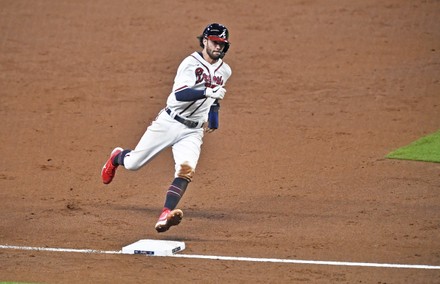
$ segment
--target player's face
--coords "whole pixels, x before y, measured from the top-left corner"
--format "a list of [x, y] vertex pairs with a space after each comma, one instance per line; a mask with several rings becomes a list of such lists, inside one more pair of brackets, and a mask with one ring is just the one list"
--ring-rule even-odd
[[214, 60], [218, 60], [221, 56], [223, 50], [225, 46], [225, 43], [223, 42], [218, 41], [214, 41], [207, 39], [206, 42], [206, 51], [210, 58]]

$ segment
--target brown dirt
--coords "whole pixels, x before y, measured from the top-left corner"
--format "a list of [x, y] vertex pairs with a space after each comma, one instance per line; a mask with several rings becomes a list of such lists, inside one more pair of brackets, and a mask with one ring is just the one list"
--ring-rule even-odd
[[[432, 0], [312, 1], [273, 0], [209, 2], [203, 1], [130, 1], [0, 0], [0, 144], [0, 175], [1, 217], [0, 244], [114, 250], [140, 239], [182, 240], [188, 245], [183, 254], [197, 254], [270, 258], [440, 265], [440, 164], [384, 159], [387, 153], [439, 129], [440, 113], [440, 2]], [[231, 31], [231, 48], [225, 60], [234, 68], [227, 95], [222, 105], [220, 130], [206, 137], [200, 162], [194, 179], [180, 205], [186, 214], [182, 224], [161, 236], [154, 231], [154, 225], [174, 170], [170, 152], [166, 151], [139, 172], [120, 171], [112, 185], [103, 186], [99, 172], [113, 146], [133, 147], [150, 122], [164, 105], [178, 64], [186, 55], [198, 49], [196, 38], [205, 25], [214, 21], [225, 23]], [[259, 263], [132, 256], [2, 250], [0, 254], [0, 280], [54, 283], [162, 282], [175, 283], [199, 282], [264, 283], [440, 283], [440, 270], [430, 270]]]

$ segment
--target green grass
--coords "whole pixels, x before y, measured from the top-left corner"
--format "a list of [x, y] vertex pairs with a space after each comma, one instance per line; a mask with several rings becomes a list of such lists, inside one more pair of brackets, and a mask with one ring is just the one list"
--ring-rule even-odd
[[440, 163], [440, 129], [434, 133], [419, 139], [412, 143], [408, 145], [398, 149], [386, 155], [386, 158], [395, 159], [410, 160]]

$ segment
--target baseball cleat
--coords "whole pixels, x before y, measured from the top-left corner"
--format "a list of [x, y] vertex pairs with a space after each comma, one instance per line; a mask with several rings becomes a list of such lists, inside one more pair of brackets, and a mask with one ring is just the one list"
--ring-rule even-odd
[[101, 172], [102, 179], [104, 184], [109, 184], [113, 179], [115, 175], [116, 170], [118, 166], [113, 165], [113, 163], [112, 162], [116, 155], [117, 155], [123, 151], [123, 149], [119, 147], [116, 147], [111, 153], [110, 157], [104, 165]]
[[183, 217], [183, 213], [181, 209], [177, 209], [170, 211], [169, 209], [165, 209], [161, 214], [155, 226], [155, 230], [156, 229], [158, 233], [164, 232], [166, 231], [172, 226], [178, 225], [181, 221]]

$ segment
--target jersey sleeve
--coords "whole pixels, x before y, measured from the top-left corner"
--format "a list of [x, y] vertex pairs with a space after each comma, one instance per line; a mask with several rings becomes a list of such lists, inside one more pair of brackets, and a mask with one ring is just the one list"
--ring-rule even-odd
[[178, 101], [193, 101], [197, 100], [204, 99], [206, 98], [205, 94], [205, 90], [198, 90], [191, 88], [184, 88], [182, 89], [174, 92], [175, 96]]
[[196, 77], [195, 73], [196, 65], [191, 58], [192, 57], [188, 57], [182, 61], [178, 68], [174, 82], [173, 88], [173, 92], [180, 91], [181, 91], [187, 88], [194, 88], [196, 84]]
[[208, 128], [213, 129], [218, 129], [219, 125], [219, 113], [220, 105], [217, 99], [211, 106], [210, 109], [208, 116]]

